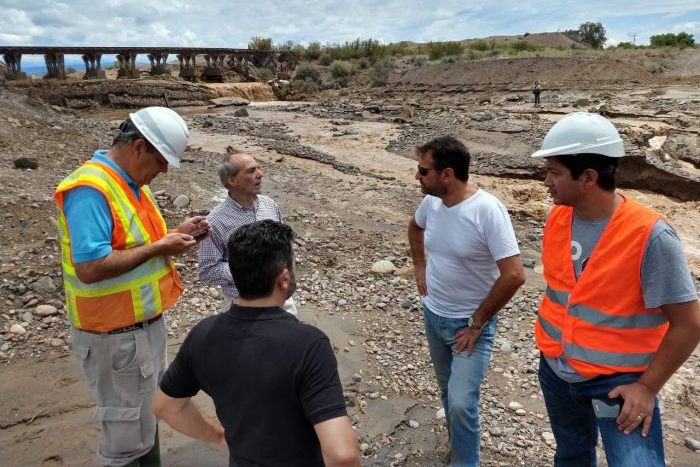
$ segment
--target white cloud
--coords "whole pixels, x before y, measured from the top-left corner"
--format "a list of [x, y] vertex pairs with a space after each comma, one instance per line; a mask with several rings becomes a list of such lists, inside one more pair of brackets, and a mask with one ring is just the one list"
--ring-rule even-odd
[[341, 42], [358, 38], [382, 38], [387, 42], [400, 41], [458, 40], [493, 35], [548, 31], [573, 28], [586, 21], [601, 21], [608, 30], [611, 40], [623, 40], [630, 31], [653, 33], [685, 30], [697, 34], [700, 17], [700, 3], [696, 0], [621, 0], [613, 2], [608, 0], [560, 0], [504, 0], [497, 2], [482, 0], [437, 0], [430, 2], [415, 0], [356, 0], [350, 3], [333, 0], [259, 0], [251, 2], [216, 0], [185, 1], [181, 0], [108, 0], [100, 2], [93, 0], [0, 0], [0, 44], [27, 45], [105, 45], [245, 47], [251, 36], [272, 37], [276, 44], [289, 40], [304, 43], [317, 40], [322, 43]]

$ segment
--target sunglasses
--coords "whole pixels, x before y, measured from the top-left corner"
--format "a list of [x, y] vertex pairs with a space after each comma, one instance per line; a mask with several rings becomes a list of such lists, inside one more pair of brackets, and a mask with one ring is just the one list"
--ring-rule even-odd
[[442, 169], [432, 168], [426, 168], [419, 165], [417, 166], [417, 170], [421, 176], [425, 176], [432, 170], [440, 170]]

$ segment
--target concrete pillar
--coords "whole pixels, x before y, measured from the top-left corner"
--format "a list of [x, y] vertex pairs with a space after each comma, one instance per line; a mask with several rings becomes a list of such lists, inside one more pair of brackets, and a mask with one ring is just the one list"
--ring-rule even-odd
[[158, 52], [147, 55], [151, 65], [151, 75], [160, 75], [167, 74], [166, 65], [168, 53], [162, 53]]
[[53, 78], [58, 79], [65, 80], [64, 54], [60, 53], [46, 53], [44, 57], [47, 69], [47, 73], [45, 78]]
[[27, 78], [26, 73], [21, 71], [21, 62], [22, 54], [15, 52], [9, 52], [11, 53], [3, 54], [3, 58], [7, 67], [6, 79], [10, 80], [22, 80]]
[[83, 55], [82, 56], [86, 69], [83, 79], [106, 79], [106, 75], [105, 71], [101, 69], [101, 54], [99, 53], [90, 52]]
[[224, 62], [226, 55], [218, 53], [216, 54], [210, 54], [204, 55], [205, 60], [207, 64], [204, 71], [205, 80], [209, 81], [224, 82], [224, 71], [225, 69]]
[[119, 54], [116, 56], [119, 66], [117, 77], [118, 79], [127, 78], [139, 78], [140, 75], [136, 67], [136, 58], [137, 54], [132, 52], [127, 52], [129, 53]]
[[196, 59], [196, 53], [184, 53], [176, 55], [180, 65], [180, 71], [179, 76], [184, 79], [191, 81], [195, 80], [197, 78]]

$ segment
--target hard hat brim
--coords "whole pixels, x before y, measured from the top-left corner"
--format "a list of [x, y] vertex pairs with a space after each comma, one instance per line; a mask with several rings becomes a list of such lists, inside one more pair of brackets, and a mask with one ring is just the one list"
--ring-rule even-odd
[[579, 143], [538, 150], [531, 155], [532, 158], [543, 158], [557, 156], [582, 154], [585, 153], [599, 154], [607, 157], [618, 158], [624, 156], [624, 147], [622, 139], [591, 145], [583, 145]]

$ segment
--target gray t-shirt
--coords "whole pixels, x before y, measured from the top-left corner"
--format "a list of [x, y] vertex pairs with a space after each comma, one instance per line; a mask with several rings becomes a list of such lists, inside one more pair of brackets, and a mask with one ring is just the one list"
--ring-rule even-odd
[[[642, 290], [645, 306], [649, 308], [654, 308], [667, 304], [680, 303], [695, 300], [697, 295], [679, 237], [673, 228], [661, 219], [654, 226], [650, 235], [642, 261], [641, 274]], [[577, 280], [583, 270], [610, 218], [587, 221], [573, 214], [571, 252]], [[570, 383], [580, 382], [590, 379], [582, 376], [563, 357], [557, 358], [545, 357], [553, 371], [562, 379]]]

